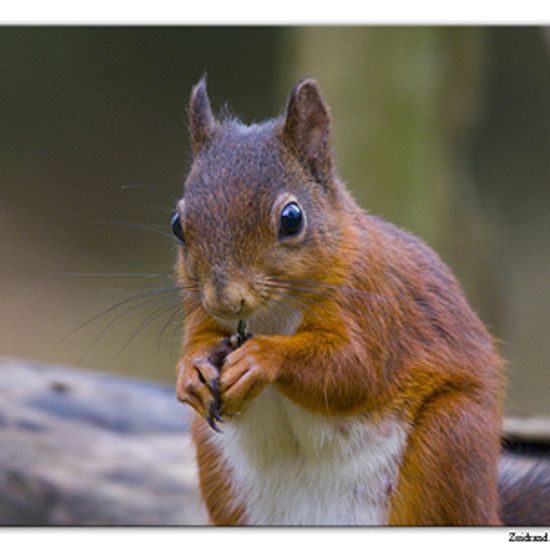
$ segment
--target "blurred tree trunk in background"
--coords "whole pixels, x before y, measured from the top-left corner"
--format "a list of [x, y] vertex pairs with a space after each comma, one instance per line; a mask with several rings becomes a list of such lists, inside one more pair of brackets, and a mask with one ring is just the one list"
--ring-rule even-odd
[[470, 170], [470, 145], [484, 100], [486, 51], [485, 30], [480, 28], [408, 27], [370, 27], [301, 27], [288, 29], [288, 48], [284, 53], [284, 83], [310, 77], [317, 79], [333, 111], [335, 155], [340, 175], [349, 185], [360, 204], [370, 211], [420, 236], [436, 249], [455, 271], [474, 306], [498, 333], [498, 288], [495, 262], [491, 257], [496, 248], [490, 219], [485, 212], [480, 215]]

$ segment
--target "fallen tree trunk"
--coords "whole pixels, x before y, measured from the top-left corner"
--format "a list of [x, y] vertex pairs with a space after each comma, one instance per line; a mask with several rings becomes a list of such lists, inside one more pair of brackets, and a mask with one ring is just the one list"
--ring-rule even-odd
[[[32, 364], [7, 359], [0, 362], [0, 525], [194, 525], [207, 523], [207, 516], [199, 498], [194, 452], [189, 433], [189, 412], [176, 401], [173, 387], [76, 369]], [[550, 424], [547, 419], [527, 420], [507, 419], [505, 424], [507, 453], [504, 460], [516, 468], [532, 466], [529, 448], [535, 448], [539, 456], [550, 448]]]
[[0, 525], [189, 525], [206, 523], [207, 519], [198, 495], [194, 457], [189, 431], [189, 417], [185, 408], [176, 401], [173, 388], [81, 370], [3, 360], [0, 367]]

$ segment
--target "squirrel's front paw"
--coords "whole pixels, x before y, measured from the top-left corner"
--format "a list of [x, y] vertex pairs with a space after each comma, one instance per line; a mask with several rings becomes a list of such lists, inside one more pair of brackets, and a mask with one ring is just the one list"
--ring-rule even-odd
[[199, 355], [191, 358], [183, 358], [178, 366], [178, 371], [176, 391], [177, 398], [182, 402], [188, 404], [201, 416], [206, 419], [212, 428], [218, 431], [216, 426], [215, 421], [221, 421], [219, 413], [220, 403], [219, 380], [219, 370], [213, 365], [208, 357], [203, 355]]
[[240, 347], [228, 355], [222, 368], [219, 384], [221, 399], [221, 414], [230, 416], [239, 414], [248, 402], [257, 396], [266, 386], [274, 381], [276, 371], [272, 355], [269, 351], [268, 337], [253, 337]]

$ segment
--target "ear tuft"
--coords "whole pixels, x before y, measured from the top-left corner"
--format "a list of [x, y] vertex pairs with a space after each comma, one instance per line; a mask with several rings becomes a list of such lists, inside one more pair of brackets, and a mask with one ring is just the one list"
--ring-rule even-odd
[[325, 185], [329, 184], [332, 174], [332, 163], [330, 143], [331, 120], [329, 110], [322, 97], [318, 84], [313, 79], [305, 79], [296, 85], [290, 96], [283, 128], [283, 138], [297, 156], [300, 161], [310, 172], [316, 181]]
[[206, 76], [203, 76], [199, 82], [193, 88], [188, 106], [188, 121], [193, 154], [196, 155], [211, 139], [217, 127], [217, 122], [213, 114], [207, 92]]

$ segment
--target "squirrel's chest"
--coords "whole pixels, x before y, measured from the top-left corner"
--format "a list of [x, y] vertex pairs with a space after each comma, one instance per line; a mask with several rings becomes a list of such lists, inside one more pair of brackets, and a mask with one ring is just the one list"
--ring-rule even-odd
[[223, 434], [213, 436], [230, 472], [232, 486], [236, 498], [245, 505], [247, 523], [259, 525], [374, 525], [387, 523], [388, 497], [395, 486], [406, 440], [406, 425], [392, 418], [387, 418], [375, 423], [363, 417], [347, 418], [331, 418], [311, 413], [291, 402], [273, 388], [269, 388], [253, 401], [241, 417], [225, 425]]

